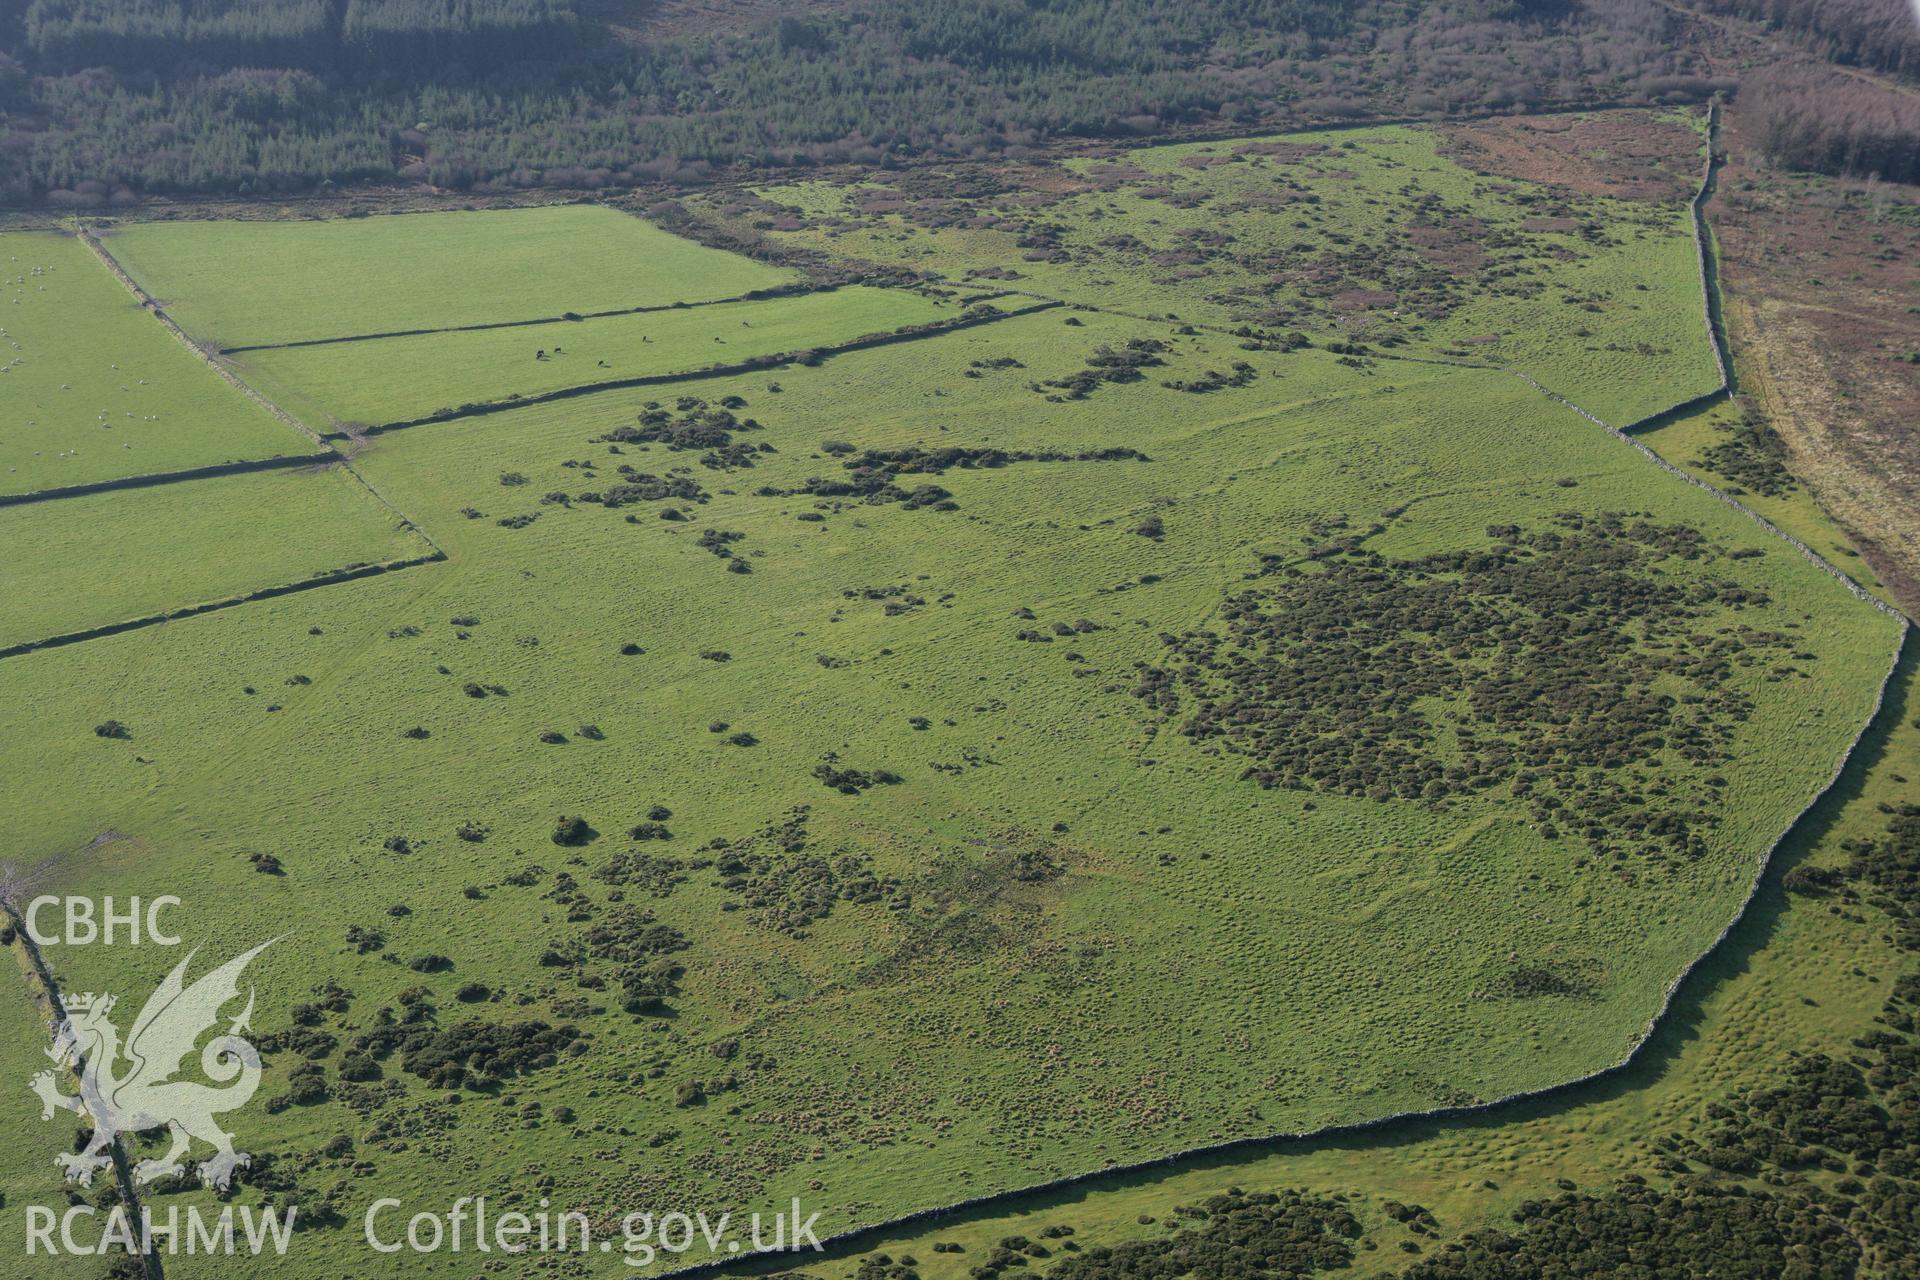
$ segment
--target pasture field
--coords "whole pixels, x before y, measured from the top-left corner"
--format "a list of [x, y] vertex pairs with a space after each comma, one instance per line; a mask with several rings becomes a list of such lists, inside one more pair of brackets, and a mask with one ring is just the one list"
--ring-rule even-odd
[[796, 274], [693, 243], [625, 213], [601, 206], [563, 206], [468, 213], [433, 213], [322, 221], [151, 222], [122, 226], [104, 235], [104, 242], [130, 273], [190, 334], [223, 346], [309, 341], [368, 333], [554, 318], [562, 315], [713, 300], [795, 282]]
[[[1230, 337], [1110, 314], [1053, 311], [767, 374], [588, 397], [373, 438], [353, 464], [448, 551], [448, 562], [8, 661], [9, 703], [23, 731], [0, 736], [0, 774], [21, 782], [0, 819], [8, 845], [60, 855], [46, 882], [58, 893], [174, 893], [209, 958], [286, 933], [255, 967], [268, 1082], [229, 1125], [271, 1155], [240, 1196], [330, 1208], [340, 1222], [302, 1233], [283, 1271], [320, 1277], [366, 1264], [359, 1216], [376, 1194], [421, 1207], [520, 1189], [603, 1216], [660, 1204], [772, 1209], [798, 1194], [830, 1229], [1186, 1147], [1535, 1090], [1614, 1063], [1644, 1031], [1668, 981], [1714, 940], [1744, 901], [1760, 855], [1827, 780], [1886, 676], [1896, 626], [1751, 522], [1505, 373], [1308, 352], [1246, 352]], [[172, 958], [100, 947], [52, 957], [65, 988], [149, 990]], [[1357, 680], [1418, 692], [1389, 725], [1339, 698]], [[1557, 616], [1590, 637], [1550, 663], [1534, 645]], [[1290, 629], [1339, 609], [1376, 644]], [[178, 1257], [169, 1275], [219, 1275], [217, 1261]], [[1288, 734], [1255, 732], [1270, 707], [1291, 707]], [[590, 1275], [623, 1273], [618, 1254], [577, 1261]], [[485, 1071], [491, 1043], [534, 1047]], [[1377, 760], [1321, 755], [1374, 742]], [[1320, 733], [1328, 713], [1370, 730]], [[132, 741], [92, 734], [110, 716]]]
[[335, 469], [304, 469], [181, 482], [147, 489], [87, 495], [0, 509], [0, 542], [8, 551], [0, 566], [0, 648], [198, 605], [360, 564], [375, 564], [427, 554], [429, 549], [416, 533], [406, 529], [355, 480]]
[[[1667, 183], [1642, 199], [1588, 195], [1569, 187], [1476, 172], [1463, 164], [1447, 129], [1395, 126], [1294, 134], [1276, 138], [1140, 147], [1104, 160], [1070, 160], [1021, 178], [965, 169], [824, 180], [710, 195], [700, 206], [708, 217], [778, 245], [803, 245], [846, 259], [1024, 290], [1112, 310], [1281, 337], [1298, 331], [1313, 339], [1518, 368], [1619, 426], [1713, 389], [1716, 371], [1699, 322], [1700, 285], [1683, 182]], [[1704, 153], [1698, 126], [1652, 120], [1679, 163], [1696, 169]]]
[[[1748, 1192], [1832, 1195], [1847, 1175], [1821, 1169], [1719, 1171], [1698, 1156], [1674, 1166], [1668, 1153], [1725, 1137], [1725, 1104], [1761, 1091], [1782, 1092], [1798, 1062], [1857, 1057], [1861, 1036], [1884, 1032], [1901, 1014], [1887, 999], [1913, 973], [1911, 952], [1892, 944], [1883, 908], [1835, 910], [1831, 899], [1789, 892], [1782, 883], [1795, 868], [1837, 869], [1847, 865], [1844, 843], [1883, 837], [1887, 806], [1920, 805], [1920, 723], [1916, 723], [1911, 656], [1891, 688], [1885, 728], [1811, 832], [1783, 848], [1750, 913], [1652, 1044], [1645, 1062], [1615, 1079], [1553, 1100], [1507, 1108], [1486, 1118], [1400, 1125], [1378, 1134], [1286, 1144], [1238, 1156], [1190, 1160], [1170, 1170], [1092, 1180], [1083, 1186], [863, 1242], [859, 1251], [807, 1266], [807, 1273], [831, 1277], [909, 1257], [924, 1280], [962, 1280], [1010, 1236], [1046, 1241], [1057, 1260], [1065, 1238], [1075, 1252], [1167, 1241], [1202, 1224], [1189, 1210], [1235, 1187], [1252, 1194], [1301, 1188], [1315, 1195], [1343, 1195], [1366, 1233], [1346, 1275], [1392, 1277], [1476, 1231], [1513, 1232], [1524, 1205], [1560, 1197], [1570, 1184], [1583, 1196], [1605, 1197], [1627, 1177], [1645, 1178], [1661, 1190], [1701, 1175]], [[1429, 1211], [1434, 1229], [1397, 1217], [1409, 1204]]]
[[836, 344], [871, 334], [958, 317], [960, 306], [906, 291], [853, 286], [829, 292], [545, 326], [423, 335], [328, 345], [261, 350], [234, 357], [241, 375], [315, 426], [331, 422], [370, 424], [418, 418], [470, 403], [497, 401], [599, 382], [690, 371], [707, 366]]
[[82, 242], [61, 233], [12, 232], [0, 235], [0, 495], [12, 495], [237, 461], [312, 454], [316, 447], [223, 383], [146, 312]]

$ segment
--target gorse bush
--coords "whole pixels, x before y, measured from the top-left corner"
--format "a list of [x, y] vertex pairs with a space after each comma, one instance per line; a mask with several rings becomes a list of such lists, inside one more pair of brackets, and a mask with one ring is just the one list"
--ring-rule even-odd
[[1408, 560], [1389, 559], [1366, 546], [1387, 524], [1352, 530], [1343, 517], [1320, 521], [1295, 556], [1267, 555], [1256, 584], [1228, 595], [1219, 611], [1223, 629], [1162, 636], [1168, 659], [1141, 666], [1132, 693], [1194, 740], [1248, 759], [1244, 776], [1262, 786], [1446, 805], [1481, 793], [1502, 792], [1524, 807], [1543, 836], [1579, 836], [1593, 855], [1698, 858], [1728, 783], [1718, 770], [1752, 702], [1732, 681], [1736, 670], [1767, 659], [1781, 678], [1799, 669], [1777, 665], [1792, 647], [1786, 634], [1727, 625], [1724, 616], [1767, 598], [1711, 571], [1677, 577], [1666, 566], [1724, 556], [1694, 529], [1607, 514], [1591, 518], [1569, 513], [1543, 531], [1492, 525], [1485, 545]]

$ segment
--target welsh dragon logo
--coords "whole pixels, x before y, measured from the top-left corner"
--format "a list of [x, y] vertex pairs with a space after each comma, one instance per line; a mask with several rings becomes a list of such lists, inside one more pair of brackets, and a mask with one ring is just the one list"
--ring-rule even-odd
[[202, 1182], [226, 1190], [236, 1170], [251, 1163], [214, 1118], [245, 1105], [258, 1089], [262, 1063], [257, 1049], [242, 1036], [254, 1007], [251, 987], [240, 1015], [200, 1051], [200, 1069], [225, 1088], [175, 1078], [200, 1037], [217, 1023], [221, 1008], [239, 997], [239, 976], [269, 942], [238, 956], [189, 985], [184, 981], [192, 952], [175, 967], [141, 1009], [123, 1045], [111, 1016], [117, 1004], [112, 995], [84, 994], [70, 998], [48, 1057], [77, 1075], [81, 1092], [76, 1096], [59, 1093], [52, 1069], [37, 1072], [30, 1085], [42, 1101], [42, 1120], [51, 1120], [58, 1109], [86, 1115], [95, 1127], [90, 1141], [81, 1152], [56, 1156], [68, 1180], [90, 1186], [95, 1173], [112, 1163], [111, 1146], [117, 1135], [168, 1127], [173, 1144], [163, 1157], [140, 1161], [132, 1171], [138, 1184], [185, 1171], [181, 1160], [196, 1139], [215, 1148], [215, 1154], [197, 1166]]

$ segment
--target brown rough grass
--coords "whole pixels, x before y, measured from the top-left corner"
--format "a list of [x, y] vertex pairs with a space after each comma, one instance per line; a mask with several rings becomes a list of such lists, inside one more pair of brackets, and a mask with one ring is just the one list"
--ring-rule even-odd
[[1759, 400], [1792, 453], [1792, 466], [1824, 508], [1846, 528], [1878, 575], [1910, 612], [1920, 606], [1920, 366], [1910, 359], [1920, 344], [1920, 327], [1909, 309], [1920, 302], [1920, 188], [1783, 172], [1764, 167], [1751, 127], [1736, 105], [1726, 116], [1727, 163], [1721, 174], [1720, 193], [1707, 210], [1718, 243], [1731, 337], [1744, 358], [1750, 384], [1741, 389]]

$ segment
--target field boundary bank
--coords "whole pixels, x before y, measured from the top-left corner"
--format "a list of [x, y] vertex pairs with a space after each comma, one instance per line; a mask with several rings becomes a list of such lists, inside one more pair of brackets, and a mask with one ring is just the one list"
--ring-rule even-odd
[[[1774, 855], [1840, 782], [1858, 748], [1886, 711], [1886, 694], [1903, 661], [1911, 629], [1904, 617], [1898, 615], [1899, 623], [1886, 673], [1880, 680], [1869, 712], [1841, 753], [1831, 775], [1759, 855], [1745, 897], [1719, 933], [1668, 984], [1657, 1009], [1621, 1059], [1581, 1076], [1533, 1090], [1522, 1090], [1484, 1102], [1394, 1113], [1370, 1119], [1207, 1144], [1146, 1160], [1118, 1163], [1094, 1170], [928, 1208], [820, 1238], [823, 1249], [853, 1249], [865, 1243], [877, 1244], [907, 1227], [931, 1225], [952, 1216], [998, 1205], [1014, 1206], [1021, 1200], [1082, 1186], [1106, 1178], [1170, 1169], [1191, 1159], [1243, 1153], [1249, 1155], [1287, 1144], [1375, 1134], [1398, 1125], [1474, 1118], [1517, 1104], [1550, 1100], [1600, 1082], [1630, 1069], [1664, 1022], [1682, 988], [1745, 919], [1762, 886]], [[770, 1266], [776, 1255], [757, 1258], [728, 1258], [661, 1272], [661, 1278], [715, 1275], [752, 1265]], [[791, 1259], [800, 1255], [780, 1254], [777, 1259]]]
[[1680, 420], [1713, 407], [1732, 398], [1727, 387], [1720, 387], [1633, 421], [1620, 429], [1633, 436], [1653, 433]]
[[1726, 343], [1719, 296], [1717, 262], [1712, 250], [1713, 238], [1705, 213], [1705, 206], [1715, 193], [1721, 164], [1720, 137], [1720, 104], [1717, 98], [1709, 103], [1706, 136], [1706, 158], [1701, 180], [1689, 205], [1691, 224], [1701, 285], [1704, 322], [1717, 371], [1720, 390], [1730, 394], [1733, 388], [1731, 355]]
[[[446, 559], [445, 553], [428, 533], [362, 475], [347, 456], [336, 449], [327, 437], [309, 427], [284, 408], [253, 387], [185, 332], [131, 276], [84, 223], [79, 223], [75, 234], [94, 254], [103, 265], [133, 296], [139, 305], [157, 318], [184, 347], [235, 390], [290, 428], [339, 460], [344, 470], [407, 529], [427, 544], [434, 554], [427, 559]], [[10, 656], [6, 651], [0, 651], [0, 657]]]
[[855, 282], [816, 284], [797, 282], [791, 285], [770, 287], [724, 298], [657, 304], [518, 320], [408, 329], [281, 342], [246, 344], [216, 348], [218, 354], [224, 356], [261, 351], [294, 349], [346, 344], [394, 338], [483, 331], [573, 323], [635, 315], [691, 310], [714, 306], [835, 292]]
[[691, 370], [600, 381], [504, 400], [479, 402], [415, 418], [373, 425], [353, 431], [341, 430], [327, 433], [326, 440], [342, 440], [380, 435], [389, 432], [483, 416], [614, 391], [716, 379], [789, 368], [796, 364], [815, 365], [840, 355], [935, 337], [986, 324], [1040, 313], [1069, 305], [1057, 299], [1045, 299], [1033, 306], [970, 317], [964, 316], [907, 331], [865, 335], [847, 342], [798, 351], [776, 353], [739, 362], [707, 366]]
[[79, 224], [77, 238], [90, 249], [112, 275], [133, 295], [140, 305], [158, 319], [178, 341], [239, 393], [320, 448], [333, 450], [322, 437], [211, 357], [208, 350], [186, 333], [144, 289], [139, 285], [85, 224]]
[[[0, 912], [4, 913], [21, 953], [26, 957], [34, 981], [28, 983], [28, 999], [42, 1015], [43, 1027], [51, 1041], [68, 1013], [60, 990], [13, 901], [0, 901]], [[109, 1146], [118, 1196], [133, 1225], [137, 1228], [142, 1220], [142, 1208], [122, 1133], [115, 1133]], [[147, 1280], [164, 1280], [163, 1264], [157, 1251], [147, 1247], [138, 1253]], [[77, 1079], [85, 1070], [85, 1056], [80, 1054], [68, 1073]], [[33, 990], [33, 982], [38, 983], [38, 993]]]
[[1717, 99], [1709, 103], [1706, 138], [1706, 158], [1701, 179], [1689, 204], [1690, 231], [1695, 245], [1697, 267], [1701, 286], [1704, 326], [1716, 369], [1717, 385], [1714, 389], [1626, 424], [1620, 429], [1632, 435], [1652, 431], [1691, 413], [1701, 411], [1734, 394], [1734, 367], [1730, 345], [1726, 338], [1711, 227], [1706, 218], [1705, 207], [1717, 190], [1718, 175], [1724, 159], [1720, 147], [1720, 105]]
[[1375, 353], [1375, 358], [1470, 369], [1504, 374], [1521, 380], [1547, 398], [1576, 413], [1634, 449], [1656, 467], [1698, 489], [1747, 517], [1764, 531], [1795, 549], [1818, 569], [1835, 579], [1856, 598], [1899, 622], [1904, 627], [1912, 621], [1903, 611], [1872, 593], [1813, 548], [1728, 493], [1663, 458], [1631, 432], [1646, 429], [1647, 425], [1715, 403], [1727, 395], [1725, 386], [1638, 420], [1624, 428], [1616, 427], [1518, 369], [1472, 362]]
[[[1872, 593], [1802, 540], [1783, 530], [1767, 518], [1729, 494], [1663, 458], [1649, 446], [1629, 433], [1633, 428], [1614, 427], [1573, 402], [1547, 388], [1529, 376], [1516, 370], [1506, 370], [1551, 399], [1586, 418], [1633, 448], [1660, 469], [1699, 489], [1746, 516], [1766, 532], [1794, 548], [1813, 565], [1836, 580], [1858, 599], [1899, 622], [1904, 629], [1911, 621], [1904, 612]], [[1659, 418], [1687, 408], [1696, 402], [1691, 401], [1652, 417]], [[1699, 400], [1713, 400], [1725, 394], [1725, 388]]]
[[274, 585], [212, 601], [16, 644], [0, 648], [0, 660], [103, 638], [250, 603], [399, 571], [449, 559], [444, 551], [435, 546], [430, 554], [374, 564], [364, 564], [345, 569], [326, 571], [298, 582]]
[[322, 453], [223, 463], [168, 472], [153, 473], [23, 493], [0, 495], [0, 507], [24, 505], [116, 491], [159, 486], [174, 483], [303, 466], [334, 465], [345, 461], [337, 451], [329, 449]]

